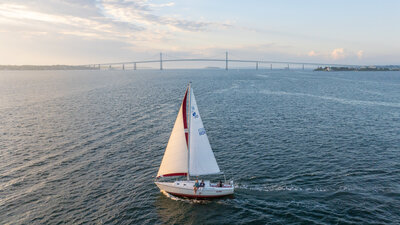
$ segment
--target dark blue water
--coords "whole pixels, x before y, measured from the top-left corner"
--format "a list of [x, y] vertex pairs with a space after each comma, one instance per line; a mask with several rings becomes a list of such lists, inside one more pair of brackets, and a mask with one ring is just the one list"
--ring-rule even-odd
[[[249, 223], [268, 224], [400, 224], [400, 72], [339, 72], [230, 70], [168, 70], [163, 71], [68, 71], [0, 72], [0, 224], [245, 224]], [[169, 197], [161, 193], [153, 183], [188, 81], [193, 81], [192, 85], [212, 147], [221, 169], [236, 182], [235, 198], [210, 201], [191, 201]]]

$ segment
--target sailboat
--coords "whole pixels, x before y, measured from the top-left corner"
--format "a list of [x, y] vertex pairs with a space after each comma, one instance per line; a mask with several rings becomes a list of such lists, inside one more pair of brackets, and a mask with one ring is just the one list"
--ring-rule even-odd
[[[190, 82], [187, 88], [181, 105], [172, 131], [159, 169], [155, 183], [159, 189], [175, 196], [200, 199], [209, 198], [214, 198], [233, 195], [234, 191], [233, 181], [227, 183], [225, 179], [223, 183], [220, 179], [219, 183], [211, 183], [210, 180], [204, 180], [204, 186], [196, 188], [196, 181], [189, 178], [210, 175], [224, 174], [220, 170], [210, 144], [200, 116], [200, 115]], [[174, 181], [159, 181], [170, 178], [178, 178]]]

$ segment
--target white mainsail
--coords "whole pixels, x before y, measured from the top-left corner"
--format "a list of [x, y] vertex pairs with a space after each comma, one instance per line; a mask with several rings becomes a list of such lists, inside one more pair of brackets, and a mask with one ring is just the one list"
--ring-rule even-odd
[[189, 174], [192, 176], [206, 175], [211, 174], [216, 174], [221, 172], [216, 161], [216, 159], [212, 150], [206, 133], [203, 125], [194, 95], [192, 90], [190, 90], [190, 119], [189, 152]]
[[187, 116], [182, 114], [186, 111], [186, 98], [186, 92], [183, 102], [181, 106], [177, 117], [170, 137], [158, 172], [157, 177], [170, 176], [183, 176], [187, 175], [188, 167], [188, 152], [187, 143], [185, 135], [184, 120]]

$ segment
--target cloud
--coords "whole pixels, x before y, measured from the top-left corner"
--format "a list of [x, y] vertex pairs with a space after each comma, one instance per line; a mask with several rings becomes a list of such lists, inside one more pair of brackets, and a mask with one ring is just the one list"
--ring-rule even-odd
[[[1, 63], [30, 62], [51, 63], [47, 60], [63, 59], [58, 63], [83, 62], [82, 55], [91, 53], [86, 61], [120, 61], [146, 58], [146, 54], [153, 55], [157, 52], [177, 54], [182, 58], [200, 55], [207, 57], [221, 57], [227, 49], [231, 58], [243, 58], [282, 61], [291, 60], [321, 62], [358, 62], [369, 60], [373, 52], [369, 50], [368, 57], [364, 55], [364, 51], [359, 49], [367, 49], [361, 45], [352, 50], [353, 45], [334, 42], [339, 48], [324, 49], [321, 44], [305, 34], [292, 32], [284, 29], [275, 29], [267, 24], [245, 23], [240, 16], [236, 17], [213, 16], [215, 12], [204, 9], [192, 8], [191, 4], [170, 0], [43, 0], [38, 1], [18, 0], [0, 0], [0, 43], [13, 43], [5, 45], [0, 45], [0, 59]], [[20, 52], [10, 56], [9, 52]], [[62, 50], [59, 46], [65, 46]]]
[[[75, 50], [77, 55], [81, 55], [88, 41], [99, 44], [99, 52], [106, 47], [99, 43], [113, 43], [116, 52], [131, 52], [130, 59], [134, 55], [139, 55], [139, 52], [149, 52], [168, 51], [176, 49], [185, 49], [188, 53], [197, 47], [210, 45], [208, 41], [201, 43], [202, 39], [210, 40], [210, 32], [220, 33], [232, 28], [232, 24], [227, 22], [211, 21], [205, 18], [195, 19], [189, 19], [178, 12], [177, 14], [167, 13], [161, 9], [175, 6], [175, 2], [148, 0], [92, 0], [88, 1], [72, 0], [45, 0], [41, 1], [3, 0], [0, 4], [0, 41], [4, 43], [9, 42], [14, 42], [19, 44], [4, 46], [0, 46], [0, 58], [4, 57], [9, 62], [21, 62], [22, 57], [7, 57], [2, 52], [10, 52], [20, 50], [31, 51], [26, 46], [48, 49], [49, 59], [51, 54], [64, 54], [60, 51], [55, 51], [59, 46], [71, 42], [78, 46], [79, 41], [83, 47]], [[39, 61], [35, 59], [46, 59], [42, 53], [41, 57], [27, 60], [37, 62]], [[66, 57], [67, 62], [72, 60]], [[118, 54], [113, 55], [118, 58]]]
[[170, 7], [175, 5], [175, 3], [173, 2], [168, 2], [170, 3], [158, 4], [151, 4], [150, 2], [149, 6], [155, 8]]
[[69, 22], [64, 18], [59, 16], [38, 12], [29, 10], [26, 6], [22, 5], [12, 4], [1, 4], [0, 7], [0, 17], [5, 18], [20, 20], [37, 21], [52, 23], [64, 23]]
[[332, 59], [337, 60], [345, 58], [346, 55], [344, 49], [342, 48], [338, 48], [334, 49], [331, 53], [331, 55]]
[[359, 50], [357, 53], [357, 55], [358, 59], [362, 59], [364, 54], [364, 51], [363, 50]]
[[[23, 3], [0, 3], [0, 25], [3, 25], [3, 29], [9, 28], [14, 29], [18, 27], [17, 33], [30, 32], [46, 32], [56, 34], [64, 34], [84, 37], [85, 38], [118, 40], [131, 43], [138, 41], [148, 40], [151, 41], [172, 38], [178, 34], [175, 32], [191, 32], [204, 31], [214, 27], [215, 29], [231, 26], [228, 24], [205, 21], [197, 21], [182, 19], [175, 15], [156, 15], [160, 8], [175, 6], [173, 2], [158, 4], [152, 3], [147, 0], [137, 0], [133, 1], [125, 0], [111, 0], [89, 1], [83, 4], [79, 1], [48, 1], [50, 0], [34, 4], [30, 2]], [[86, 9], [81, 11], [82, 6]]]
[[307, 55], [311, 57], [316, 56], [320, 55], [313, 50], [311, 50]]
[[335, 48], [330, 54], [331, 59], [336, 60], [344, 60], [342, 59], [350, 60], [348, 59], [353, 60], [357, 59], [359, 60], [363, 59], [364, 55], [364, 51], [362, 50], [357, 51], [347, 50], [343, 48]]
[[204, 21], [194, 21], [190, 20], [182, 19], [176, 16], [161, 16], [154, 13], [154, 8], [170, 7], [174, 5], [174, 3], [156, 4], [150, 3], [147, 1], [126, 1], [123, 0], [119, 1], [104, 1], [98, 4], [98, 6], [105, 17], [111, 18], [113, 20], [131, 24], [140, 24], [145, 27], [149, 28], [154, 27], [170, 29], [176, 31], [176, 30], [189, 31], [200, 31], [205, 30], [214, 26], [216, 27], [221, 26], [221, 27], [230, 25], [228, 24], [219, 23]]

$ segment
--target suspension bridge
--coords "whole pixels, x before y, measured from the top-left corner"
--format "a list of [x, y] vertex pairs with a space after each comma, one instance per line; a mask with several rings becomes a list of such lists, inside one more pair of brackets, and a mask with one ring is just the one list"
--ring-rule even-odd
[[176, 62], [219, 62], [224, 63], [225, 70], [229, 70], [230, 63], [242, 63], [253, 64], [255, 70], [258, 70], [261, 65], [263, 65], [263, 68], [272, 70], [276, 64], [283, 65], [287, 65], [284, 69], [290, 69], [294, 64], [299, 68], [304, 70], [305, 66], [310, 67], [360, 67], [360, 65], [338, 64], [317, 63], [307, 62], [300, 62], [278, 61], [255, 60], [237, 59], [230, 59], [228, 56], [228, 52], [225, 53], [225, 58], [192, 58], [170, 59], [163, 57], [163, 53], [160, 53], [158, 59], [144, 60], [125, 62], [102, 63], [98, 64], [94, 64], [84, 65], [92, 69], [116, 69], [127, 70], [129, 65], [134, 70], [138, 70], [139, 65], [155, 63], [159, 63], [159, 70], [165, 70], [165, 63]]

